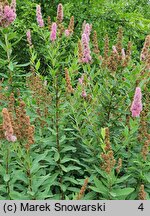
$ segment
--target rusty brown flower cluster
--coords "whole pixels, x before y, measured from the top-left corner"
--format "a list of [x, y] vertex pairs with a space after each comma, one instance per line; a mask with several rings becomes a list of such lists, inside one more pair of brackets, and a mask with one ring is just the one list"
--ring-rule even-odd
[[37, 106], [37, 113], [39, 117], [36, 120], [41, 123], [40, 124], [42, 128], [47, 124], [43, 117], [46, 119], [49, 115], [48, 107], [50, 106], [51, 102], [52, 99], [50, 94], [47, 89], [47, 81], [43, 82], [37, 74], [36, 76], [33, 72], [31, 76], [27, 78], [27, 85], [32, 92], [32, 94]]
[[79, 39], [78, 44], [78, 59], [79, 63], [82, 63], [83, 54], [82, 49], [81, 39], [80, 41]]
[[60, 3], [57, 8], [57, 24], [58, 24], [62, 23], [63, 19], [63, 5]]
[[124, 67], [128, 66], [128, 65], [130, 61], [131, 55], [132, 44], [129, 40], [128, 45], [126, 52], [125, 51], [123, 47], [123, 31], [122, 27], [120, 27], [117, 36], [117, 41], [116, 45], [112, 47], [112, 50], [109, 57], [109, 40], [108, 35], [106, 35], [104, 48], [104, 52], [102, 60], [102, 67], [108, 67], [111, 71], [115, 72], [119, 67]]
[[112, 71], [116, 71], [118, 67], [119, 63], [119, 57], [118, 52], [116, 52], [112, 51], [110, 57], [109, 56], [107, 67]]
[[6, 96], [4, 95], [2, 86], [3, 80], [4, 79], [0, 80], [0, 104], [1, 106], [2, 102], [6, 100]]
[[117, 40], [116, 49], [118, 53], [118, 61], [119, 63], [122, 59], [122, 55], [123, 43], [123, 28], [121, 27], [120, 26], [118, 32], [117, 36]]
[[142, 184], [140, 187], [138, 196], [139, 200], [146, 200], [146, 193], [144, 189], [144, 185]]
[[19, 104], [20, 105], [15, 108], [16, 115], [16, 119], [13, 121], [15, 122], [14, 127], [16, 132], [16, 136], [17, 136], [19, 141], [23, 141], [25, 144], [26, 151], [27, 150], [29, 150], [31, 145], [34, 143], [34, 126], [30, 124], [30, 117], [26, 114], [26, 110], [25, 109], [26, 105], [25, 105], [24, 101], [20, 100]]
[[26, 113], [25, 107], [26, 107], [25, 103], [20, 98], [17, 102], [20, 105], [16, 106], [16, 100], [14, 96], [14, 93], [11, 93], [9, 97], [7, 98], [8, 108], [4, 108], [2, 111], [3, 121], [3, 123], [4, 124], [0, 125], [0, 139], [5, 139], [5, 137], [8, 141], [15, 142], [16, 140], [25, 145], [26, 150], [29, 150], [32, 143], [33, 144], [34, 142], [34, 126], [30, 124], [30, 119], [28, 115]]
[[47, 22], [49, 31], [51, 31], [51, 27], [52, 25], [51, 21], [51, 17], [49, 16], [48, 15]]
[[123, 59], [122, 66], [124, 67], [128, 66], [129, 63], [131, 58], [132, 42], [130, 40], [128, 43], [126, 54], [125, 59]]
[[66, 87], [66, 91], [69, 93], [74, 93], [74, 90], [71, 84], [71, 79], [69, 75], [68, 69], [66, 67], [65, 69], [65, 73]]
[[122, 167], [122, 160], [123, 159], [119, 158], [118, 163], [116, 169], [117, 174], [119, 174]]
[[98, 32], [94, 31], [93, 36], [93, 52], [98, 55], [100, 54], [99, 46], [98, 45], [97, 33]]
[[146, 88], [149, 79], [148, 79], [150, 75], [150, 35], [148, 35], [145, 40], [145, 41], [140, 57], [141, 61], [143, 61], [144, 65], [143, 69], [142, 69], [140, 74], [139, 75], [137, 79], [137, 82], [143, 81], [144, 80], [145, 81], [144, 88]]
[[79, 193], [76, 198], [76, 200], [81, 200], [82, 199], [87, 188], [88, 182], [88, 178], [86, 178], [82, 187]]
[[148, 131], [148, 127], [147, 116], [148, 113], [147, 110], [143, 110], [141, 114], [140, 125], [138, 140], [143, 144], [141, 151], [141, 154], [144, 160], [148, 159], [147, 158], [148, 152], [149, 154], [150, 139], [150, 135]]
[[3, 125], [1, 123], [0, 126], [0, 139], [4, 139], [5, 138], [3, 129]]
[[3, 108], [2, 112], [3, 120], [3, 127], [4, 135], [7, 140], [11, 142], [15, 142], [17, 139], [15, 135], [14, 136], [14, 131], [12, 125], [10, 116], [7, 108]]
[[143, 48], [141, 52], [141, 53], [140, 57], [141, 61], [146, 61], [150, 53], [149, 54], [150, 42], [150, 35], [148, 35], [145, 40]]
[[101, 156], [102, 160], [103, 160], [101, 168], [107, 173], [110, 174], [116, 163], [116, 160], [114, 158], [114, 154], [112, 150], [109, 151], [105, 153], [102, 153]]
[[111, 150], [110, 139], [110, 134], [108, 126], [106, 129], [105, 127], [105, 143], [106, 147], [105, 145], [105, 151], [107, 151]]
[[108, 63], [109, 53], [109, 39], [108, 35], [106, 35], [105, 40], [104, 48], [104, 52], [103, 56], [104, 56], [102, 60], [103, 60], [102, 63], [102, 67], [106, 67]]
[[68, 24], [68, 29], [70, 34], [73, 33], [74, 29], [74, 17], [73, 15], [70, 19], [69, 26]]
[[105, 148], [105, 153], [103, 153], [101, 154], [102, 162], [101, 167], [106, 173], [110, 174], [116, 163], [116, 160], [114, 158], [114, 153], [111, 147], [110, 140], [109, 128], [106, 128], [105, 131], [105, 141], [104, 139], [106, 147]]

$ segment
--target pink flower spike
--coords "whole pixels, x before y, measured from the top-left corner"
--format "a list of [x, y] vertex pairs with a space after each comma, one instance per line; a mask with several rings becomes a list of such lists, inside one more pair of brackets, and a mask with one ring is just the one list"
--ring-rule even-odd
[[140, 87], [137, 87], [135, 91], [134, 99], [133, 100], [130, 110], [132, 113], [132, 117], [139, 117], [140, 113], [142, 110], [142, 96]]
[[83, 55], [82, 62], [85, 63], [89, 63], [92, 59], [90, 54], [91, 52], [90, 51], [89, 42], [86, 34], [84, 32], [82, 35], [82, 43]]
[[50, 38], [51, 41], [55, 41], [56, 39], [57, 28], [57, 24], [55, 22], [54, 24], [53, 22], [52, 27]]
[[32, 46], [31, 33], [31, 31], [29, 29], [26, 33], [27, 39], [29, 45]]
[[4, 16], [6, 20], [8, 23], [12, 23], [16, 18], [16, 14], [10, 6], [6, 5], [4, 8]]
[[91, 31], [91, 25], [88, 24], [88, 23], [85, 25], [84, 32], [82, 33], [86, 34], [87, 38], [88, 42], [90, 38], [89, 39]]
[[57, 11], [57, 20], [61, 23], [63, 20], [63, 6], [60, 2], [60, 4], [58, 4]]
[[36, 14], [37, 22], [39, 26], [40, 27], [44, 27], [44, 22], [42, 16], [41, 9], [40, 5], [37, 5], [36, 10]]

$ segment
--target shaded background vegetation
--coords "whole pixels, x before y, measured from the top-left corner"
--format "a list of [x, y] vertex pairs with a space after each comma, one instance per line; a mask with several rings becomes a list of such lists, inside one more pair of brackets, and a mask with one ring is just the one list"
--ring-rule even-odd
[[[93, 25], [93, 29], [97, 30], [99, 42], [99, 46], [103, 48], [105, 34], [108, 34], [110, 38], [111, 44], [113, 45], [117, 30], [118, 30], [118, 26], [123, 26], [124, 32], [124, 44], [129, 40], [133, 41], [133, 53], [134, 57], [138, 59], [139, 53], [138, 53], [141, 49], [146, 35], [150, 32], [150, 0], [126, 0], [128, 1], [120, 0], [82, 0], [63, 0], [61, 1], [64, 7], [64, 19], [65, 23], [68, 23], [71, 16], [74, 15], [75, 19], [75, 32], [80, 36], [81, 29], [83, 21], [85, 20]], [[26, 30], [31, 27], [31, 22], [36, 22], [36, 13], [35, 15], [36, 4], [41, 4], [45, 25], [47, 24], [47, 17], [50, 16], [52, 21], [54, 21], [56, 16], [57, 6], [60, 1], [56, 0], [40, 0], [42, 1], [34, 0], [23, 0], [25, 1], [17, 0], [17, 19], [14, 24], [14, 28], [16, 29], [18, 36], [21, 34], [22, 38], [19, 44], [19, 49], [14, 51], [19, 53], [20, 58], [19, 61], [24, 62], [24, 58], [29, 58], [27, 53], [26, 38]]]

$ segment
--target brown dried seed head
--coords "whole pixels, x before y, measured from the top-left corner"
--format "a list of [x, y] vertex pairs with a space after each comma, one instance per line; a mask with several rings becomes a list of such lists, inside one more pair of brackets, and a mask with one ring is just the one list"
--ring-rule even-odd
[[87, 187], [88, 182], [88, 178], [86, 178], [82, 187], [79, 193], [80, 194], [78, 194], [76, 199], [79, 200], [81, 200], [84, 195], [85, 191]]
[[83, 54], [81, 41], [79, 39], [78, 44], [78, 59], [79, 63], [82, 63]]
[[51, 25], [52, 25], [51, 21], [51, 17], [49, 15], [47, 19], [48, 27], [49, 31], [51, 31]]
[[144, 45], [142, 51], [141, 52], [141, 56], [140, 57], [141, 61], [146, 61], [147, 58], [149, 53], [150, 41], [150, 35], [148, 35], [145, 39]]
[[7, 108], [3, 108], [2, 112], [3, 120], [3, 129], [5, 134], [9, 135], [13, 135], [13, 130], [10, 117], [9, 113]]
[[119, 173], [122, 167], [122, 160], [123, 159], [119, 158], [118, 163], [116, 170], [117, 174]]
[[146, 200], [146, 193], [144, 189], [144, 185], [142, 184], [140, 187], [139, 192], [139, 196], [138, 194], [139, 200]]
[[72, 89], [71, 81], [68, 70], [69, 69], [65, 68], [65, 74], [66, 84], [66, 88], [68, 93], [73, 93], [74, 91], [73, 87]]
[[121, 54], [122, 50], [123, 46], [122, 48], [123, 33], [123, 28], [121, 27], [119, 27], [117, 38], [117, 41], [116, 48], [119, 54]]
[[96, 30], [95, 32], [94, 30], [93, 39], [93, 44], [94, 50], [92, 51], [96, 54], [99, 54], [100, 52], [98, 45], [97, 34]]
[[69, 24], [68, 29], [70, 33], [73, 33], [74, 29], [74, 17], [73, 15], [70, 19], [70, 20]]

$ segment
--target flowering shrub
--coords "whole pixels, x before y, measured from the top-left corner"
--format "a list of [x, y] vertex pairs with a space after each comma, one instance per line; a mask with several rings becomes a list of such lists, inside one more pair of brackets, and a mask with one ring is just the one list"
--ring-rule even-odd
[[[0, 178], [2, 187], [0, 187], [0, 199], [98, 199], [130, 199], [150, 199], [150, 181], [149, 168], [150, 160], [149, 145], [150, 141], [149, 126], [149, 97], [150, 49], [149, 36], [147, 36], [141, 53], [141, 61], [137, 62], [132, 57], [132, 41], [124, 43], [123, 28], [119, 27], [116, 40], [111, 49], [109, 43], [109, 35], [105, 36], [104, 47], [99, 47], [97, 34], [91, 24], [84, 22], [79, 39], [74, 30], [74, 19], [72, 15], [68, 24], [64, 22], [63, 4], [58, 4], [56, 18], [49, 17], [47, 23], [41, 12], [41, 8], [38, 4], [34, 13], [38, 23], [32, 23], [30, 28], [25, 33], [30, 63], [20, 64], [14, 60], [13, 46], [17, 46], [15, 35], [10, 25], [7, 29], [1, 28], [2, 36], [0, 44], [3, 50], [2, 54], [2, 69], [0, 87], [0, 137], [1, 141], [0, 148]], [[28, 68], [28, 73], [24, 73], [24, 67]]]

